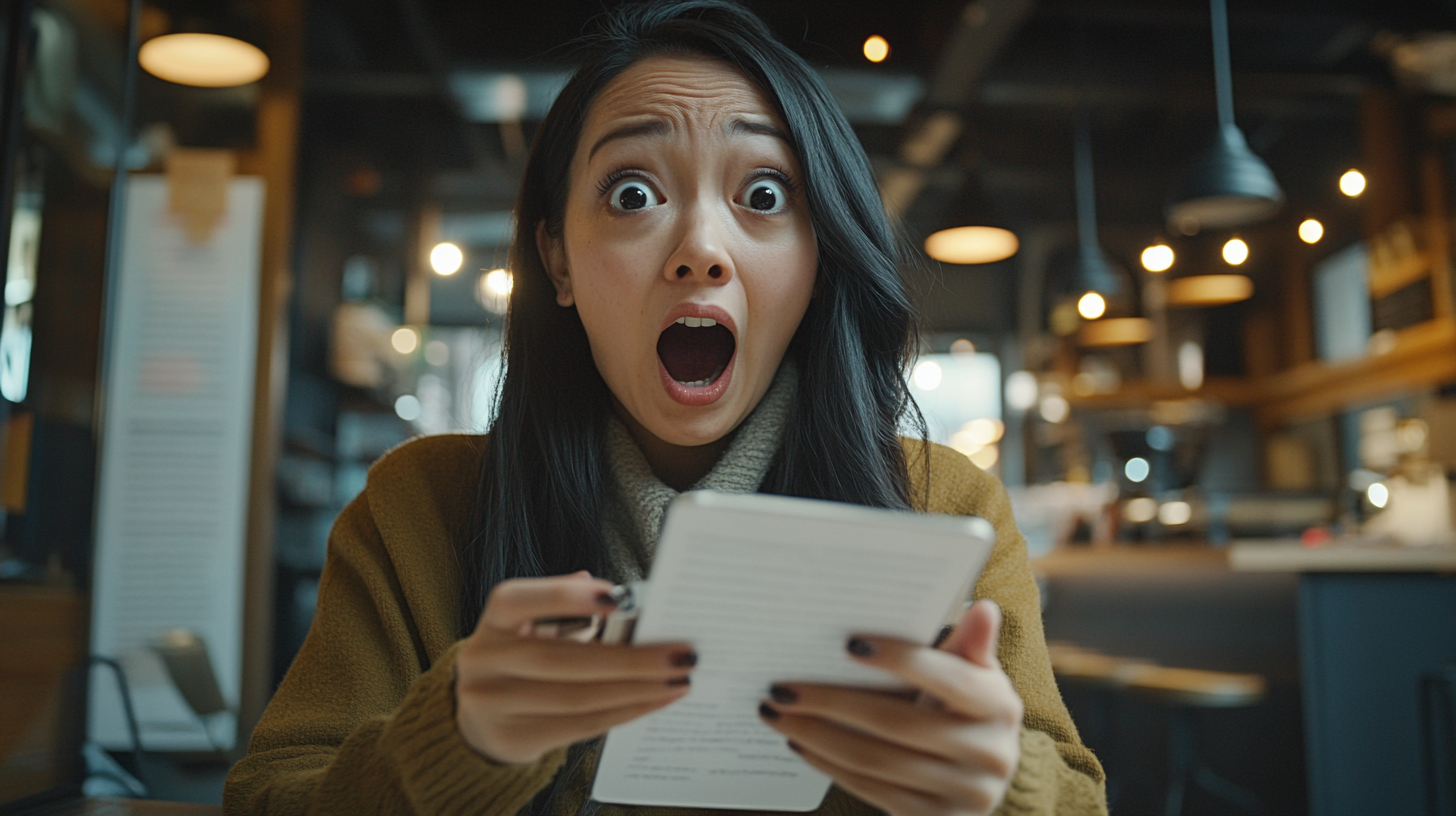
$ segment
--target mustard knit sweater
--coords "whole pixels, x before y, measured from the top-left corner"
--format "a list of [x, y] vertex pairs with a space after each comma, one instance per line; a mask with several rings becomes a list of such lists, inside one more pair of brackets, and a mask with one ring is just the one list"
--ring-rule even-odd
[[[512, 816], [552, 781], [567, 756], [563, 748], [528, 766], [505, 767], [491, 763], [464, 743], [454, 724], [453, 668], [457, 641], [459, 578], [452, 543], [467, 532], [485, 437], [450, 435], [422, 438], [401, 446], [372, 466], [365, 490], [341, 513], [331, 533], [315, 618], [305, 643], [253, 733], [248, 755], [231, 770], [225, 790], [224, 811], [232, 815], [337, 814], [391, 814]], [[1004, 612], [998, 655], [1025, 704], [1020, 763], [998, 814], [1106, 814], [1104, 778], [1099, 762], [1081, 742], [1055, 685], [1044, 641], [1038, 594], [1004, 488], [958, 453], [934, 445], [929, 452], [929, 485], [920, 467], [911, 468], [921, 511], [980, 515], [993, 522], [997, 543], [976, 587], [975, 597], [997, 600]], [[877, 811], [835, 787], [817, 812], [823, 816], [873, 816]], [[685, 816], [686, 810], [632, 808], [643, 816]], [[919, 461], [919, 442], [906, 442], [911, 463]], [[572, 797], [562, 796], [559, 811], [573, 810]], [[629, 810], [603, 805], [601, 816]]]

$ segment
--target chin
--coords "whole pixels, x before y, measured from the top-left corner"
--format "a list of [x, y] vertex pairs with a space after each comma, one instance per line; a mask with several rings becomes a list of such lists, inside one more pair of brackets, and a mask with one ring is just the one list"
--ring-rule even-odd
[[661, 412], [650, 422], [642, 423], [646, 430], [659, 439], [669, 444], [684, 447], [697, 447], [714, 443], [731, 433], [742, 418], [723, 404], [729, 401], [725, 399], [713, 405], [683, 410], [683, 406], [673, 405], [669, 411]]

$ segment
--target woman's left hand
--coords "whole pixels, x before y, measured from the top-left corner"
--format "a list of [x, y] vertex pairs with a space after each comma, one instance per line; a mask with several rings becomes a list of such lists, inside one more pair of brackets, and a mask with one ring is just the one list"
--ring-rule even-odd
[[994, 602], [980, 600], [964, 613], [956, 629], [938, 650], [893, 639], [864, 636], [851, 639], [846, 646], [857, 661], [888, 671], [920, 691], [919, 698], [829, 685], [784, 682], [773, 687], [771, 700], [759, 708], [764, 721], [789, 739], [789, 746], [851, 794], [894, 816], [944, 816], [948, 814], [990, 814], [1000, 803], [1018, 764], [1023, 705], [995, 654], [1001, 614]]

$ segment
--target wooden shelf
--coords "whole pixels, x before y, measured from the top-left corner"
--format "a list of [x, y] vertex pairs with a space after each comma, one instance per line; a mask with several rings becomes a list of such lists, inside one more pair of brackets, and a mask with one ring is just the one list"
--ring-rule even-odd
[[1456, 320], [1441, 318], [1398, 331], [1388, 350], [1341, 363], [1311, 362], [1259, 378], [1209, 378], [1198, 390], [1188, 391], [1178, 385], [1132, 380], [1124, 382], [1116, 393], [1068, 397], [1073, 407], [1094, 409], [1145, 408], [1159, 401], [1205, 399], [1231, 406], [1253, 408], [1260, 424], [1267, 428], [1327, 416], [1357, 405], [1396, 396], [1414, 389], [1456, 381]]

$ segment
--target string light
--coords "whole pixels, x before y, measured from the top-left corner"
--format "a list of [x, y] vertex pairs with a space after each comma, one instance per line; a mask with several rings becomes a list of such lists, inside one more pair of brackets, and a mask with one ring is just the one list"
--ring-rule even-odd
[[1322, 239], [1324, 232], [1323, 225], [1316, 219], [1311, 218], [1303, 221], [1298, 228], [1298, 235], [1302, 241], [1308, 244], [1314, 244]]
[[863, 46], [863, 51], [864, 55], [870, 62], [877, 63], [883, 62], [887, 58], [890, 51], [889, 45], [886, 39], [878, 35], [874, 35], [866, 39]]
[[1339, 180], [1339, 187], [1342, 193], [1349, 197], [1357, 197], [1365, 190], [1367, 182], [1365, 176], [1357, 170], [1351, 169], [1342, 174]]
[[464, 258], [463, 252], [457, 245], [447, 242], [443, 242], [436, 245], [431, 251], [429, 258], [432, 269], [438, 274], [444, 276], [450, 276], [457, 272], [463, 264]]

